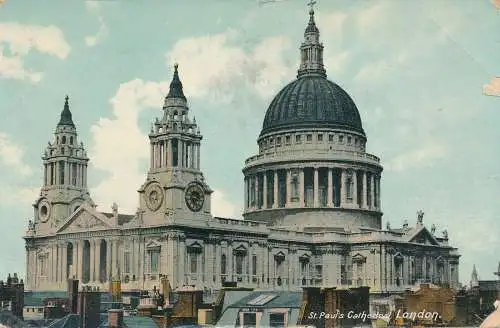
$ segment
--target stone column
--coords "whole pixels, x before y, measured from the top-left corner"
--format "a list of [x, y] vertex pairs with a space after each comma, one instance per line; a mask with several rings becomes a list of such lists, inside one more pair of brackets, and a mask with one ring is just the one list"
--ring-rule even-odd
[[150, 168], [154, 168], [154, 147], [152, 143], [150, 145]]
[[362, 187], [362, 203], [361, 207], [365, 209], [368, 207], [367, 204], [367, 175], [366, 171], [363, 171]]
[[346, 175], [346, 171], [345, 169], [341, 169], [341, 188], [340, 192], [341, 200], [341, 206], [345, 206], [345, 205], [347, 202], [347, 196], [346, 189], [347, 191], [346, 181], [347, 183]]
[[95, 243], [95, 270], [94, 268], [95, 274], [95, 280], [96, 282], [100, 282], [101, 264], [101, 259], [100, 244], [100, 240], [96, 240]]
[[106, 272], [107, 278], [106, 276], [106, 281], [109, 281], [110, 277], [113, 277], [114, 271], [113, 273], [112, 262], [112, 240], [108, 239], [106, 242], [107, 250], [106, 255], [107, 253], [106, 260]]
[[91, 282], [95, 281], [95, 241], [93, 240], [89, 240], [89, 254], [90, 259], [89, 263], [90, 269], [89, 282]]
[[244, 210], [245, 212], [248, 208], [249, 203], [248, 200], [248, 178], [246, 177], [244, 177]]
[[56, 244], [52, 244], [50, 248], [51, 250], [50, 262], [49, 280], [48, 278], [49, 283], [54, 283], [56, 280], [57, 272], [56, 274], [57, 266], [57, 246]]
[[353, 195], [352, 199], [353, 203], [353, 206], [357, 208], [359, 207], [358, 200], [358, 186], [357, 171], [353, 169], [352, 173], [353, 189], [352, 191]]
[[183, 159], [184, 151], [183, 153], [184, 142], [182, 140], [178, 139], [178, 155], [177, 153], [178, 161], [178, 165], [179, 167], [183, 167]]
[[263, 173], [263, 208], [266, 209], [267, 207], [267, 173], [265, 170]]
[[114, 239], [112, 241], [112, 261], [113, 273], [113, 277], [118, 278], [118, 260], [119, 262], [118, 255], [118, 240]]
[[319, 207], [319, 171], [317, 167], [315, 167], [314, 170], [314, 207]]
[[375, 209], [375, 182], [374, 175], [373, 172], [370, 176], [370, 196], [371, 200], [370, 205], [371, 209]]
[[67, 243], [63, 243], [60, 245], [61, 249], [61, 277], [62, 287], [65, 287], [66, 284], [65, 283], [67, 280], [68, 274], [67, 270], [68, 268], [67, 257], [68, 259], [67, 250]]
[[305, 193], [304, 195], [305, 185], [304, 168], [301, 168], [299, 171], [299, 188], [300, 206], [302, 209], [305, 205]]
[[234, 274], [233, 265], [233, 252], [232, 245], [229, 241], [228, 243], [227, 262], [227, 276], [228, 276], [227, 280], [229, 281], [233, 281], [233, 272]]
[[179, 279], [181, 283], [181, 287], [185, 282], [186, 276], [185, 277], [186, 269], [186, 264], [185, 260], [186, 256], [186, 251], [185, 240], [184, 236], [180, 236], [179, 239]]
[[278, 171], [276, 170], [274, 171], [273, 182], [273, 208], [278, 208], [279, 202], [278, 203], [279, 198], [278, 187], [279, 183], [278, 176]]
[[328, 179], [327, 198], [327, 205], [328, 207], [332, 207], [334, 206], [333, 201], [333, 170], [332, 168], [328, 168]]
[[291, 205], [291, 170], [288, 169], [286, 172], [286, 207], [290, 207]]
[[200, 168], [200, 145], [198, 144], [197, 143], [196, 150], [197, 148], [196, 153], [196, 169], [199, 170]]
[[170, 140], [169, 138], [167, 141], [166, 158], [167, 156], [167, 166], [172, 166], [173, 160], [172, 142], [171, 138]]
[[381, 207], [381, 200], [380, 183], [381, 179], [380, 175], [377, 175], [376, 179], [377, 197], [377, 209], [380, 209]]
[[81, 282], [82, 282], [83, 274], [83, 240], [78, 240], [77, 243], [77, 271], [76, 275], [78, 280]]
[[255, 189], [254, 188], [255, 197], [255, 207], [256, 209], [260, 209], [261, 207], [260, 208], [259, 190], [259, 173], [256, 173], [254, 177]]

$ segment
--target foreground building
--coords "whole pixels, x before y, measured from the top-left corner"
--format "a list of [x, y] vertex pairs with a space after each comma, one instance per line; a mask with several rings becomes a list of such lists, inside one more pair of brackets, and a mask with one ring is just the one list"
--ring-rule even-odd
[[53, 141], [49, 142], [43, 157], [44, 183], [34, 206], [34, 216], [24, 237], [26, 243], [27, 289], [36, 291], [65, 290], [67, 278], [77, 278], [83, 283], [105, 289], [111, 278], [120, 278], [125, 291], [150, 289], [159, 285], [160, 277], [166, 276], [173, 288], [189, 284], [212, 291], [219, 290], [224, 282], [236, 282], [242, 286], [291, 290], [306, 286], [369, 287], [373, 296], [397, 293], [416, 283], [429, 282], [458, 286], [458, 250], [450, 246], [446, 230], [439, 236], [433, 227], [429, 230], [423, 224], [423, 212], [419, 211], [415, 224], [383, 229], [380, 198], [382, 169], [379, 158], [366, 152], [367, 139], [357, 107], [349, 95], [338, 85], [328, 80], [323, 63], [323, 50], [312, 9], [301, 48], [301, 63], [296, 80], [284, 87], [270, 104], [258, 140], [259, 152], [244, 162], [245, 221], [211, 216], [211, 189], [200, 170], [200, 149], [202, 137], [196, 121], [192, 119], [176, 65], [169, 92], [165, 99], [162, 116], [153, 124], [150, 134], [150, 167], [144, 183], [138, 190], [139, 208], [135, 214], [122, 214], [115, 203], [110, 213], [98, 211], [88, 191], [87, 182], [88, 158], [83, 143], [79, 140], [67, 97]]

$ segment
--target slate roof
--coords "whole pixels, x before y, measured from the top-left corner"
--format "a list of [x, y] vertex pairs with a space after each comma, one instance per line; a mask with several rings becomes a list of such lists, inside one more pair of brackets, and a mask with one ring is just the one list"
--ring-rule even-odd
[[264, 120], [262, 130], [260, 136], [265, 134], [282, 130], [305, 128], [332, 128], [352, 130], [365, 135], [362, 125], [360, 114], [354, 102], [347, 92], [338, 85], [321, 76], [302, 76], [287, 85], [275, 96], [267, 110]]
[[500, 281], [498, 280], [480, 280], [479, 283], [479, 290], [482, 291], [496, 291], [494, 290], [500, 291]]
[[63, 291], [64, 292], [25, 292], [24, 295], [24, 306], [43, 306], [43, 303], [44, 299], [49, 298], [67, 298], [67, 293]]

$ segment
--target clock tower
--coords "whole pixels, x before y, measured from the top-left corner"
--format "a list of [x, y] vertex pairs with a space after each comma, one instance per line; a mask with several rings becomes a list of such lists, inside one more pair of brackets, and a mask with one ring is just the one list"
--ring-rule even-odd
[[150, 143], [150, 166], [146, 181], [138, 191], [140, 196], [140, 208], [144, 224], [149, 225], [161, 224], [175, 220], [209, 219], [211, 215], [210, 198], [212, 191], [206, 183], [203, 174], [200, 169], [200, 144], [202, 137], [195, 118], [190, 119], [188, 105], [179, 76], [177, 63], [175, 64], [173, 77], [168, 94], [165, 98], [162, 118], [157, 118], [153, 124], [149, 135]]

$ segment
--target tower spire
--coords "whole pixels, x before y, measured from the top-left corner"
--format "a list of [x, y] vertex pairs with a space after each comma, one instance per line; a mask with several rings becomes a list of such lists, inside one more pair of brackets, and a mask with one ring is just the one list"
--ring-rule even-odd
[[170, 84], [170, 89], [167, 98], [180, 98], [184, 100], [186, 100], [186, 98], [183, 92], [183, 87], [179, 77], [178, 70], [178, 63], [174, 63], [174, 71], [173, 78]]
[[474, 263], [471, 277], [471, 287], [477, 287], [479, 284], [479, 280], [477, 270], [475, 265]]
[[319, 41], [319, 30], [315, 23], [313, 6], [316, 4], [316, 1], [312, 0], [307, 4], [310, 8], [309, 13], [309, 21], [304, 33], [304, 42], [302, 43], [300, 48], [301, 52], [301, 63], [298, 72], [297, 78], [313, 75], [318, 75], [326, 78], [326, 71], [323, 64], [323, 45]]
[[73, 127], [75, 127], [74, 122], [73, 124], [72, 116], [71, 112], [69, 108], [69, 97], [67, 94], [65, 97], [65, 102], [64, 107], [62, 111], [60, 116], [60, 120], [58, 124], [58, 126], [63, 125], [67, 125]]

